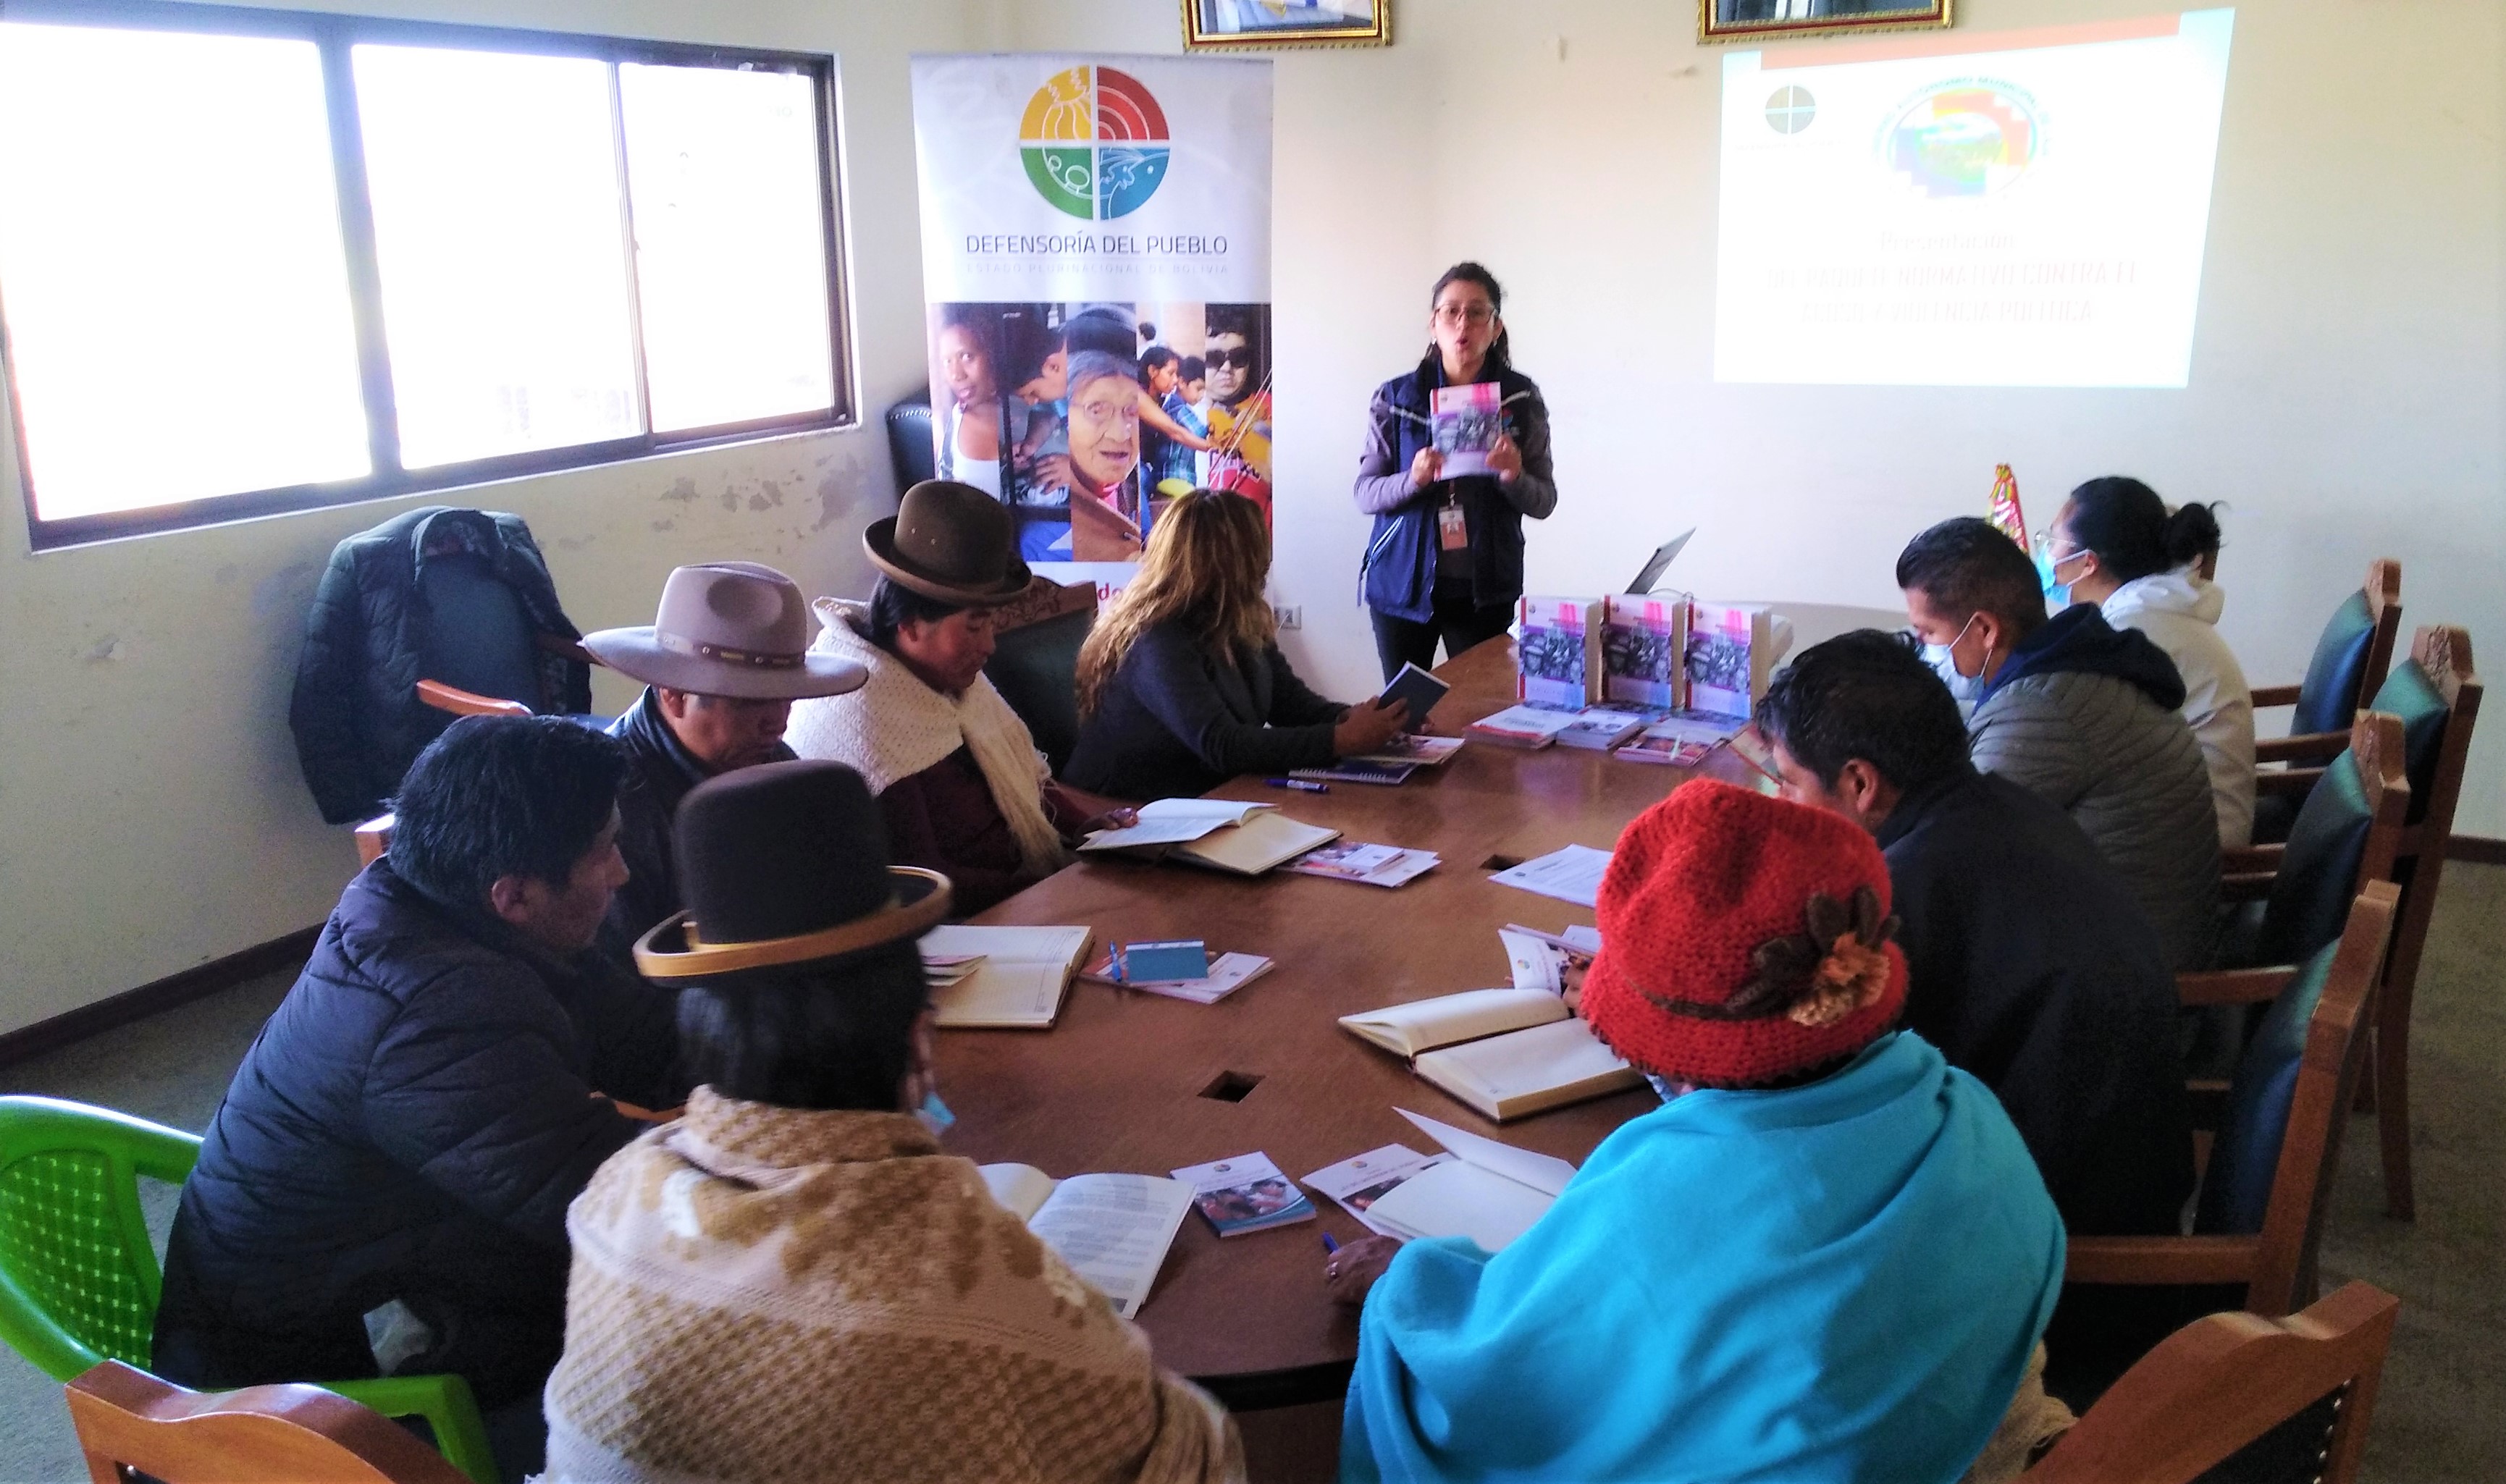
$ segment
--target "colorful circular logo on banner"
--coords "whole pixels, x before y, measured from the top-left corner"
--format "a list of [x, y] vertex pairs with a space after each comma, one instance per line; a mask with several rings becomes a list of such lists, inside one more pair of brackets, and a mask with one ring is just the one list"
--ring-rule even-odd
[[1148, 202], [1165, 176], [1169, 158], [1168, 129], [1164, 110], [1145, 85], [1128, 74], [1111, 67], [1081, 65], [1055, 75], [1032, 94], [1021, 121], [1020, 142], [1025, 172], [1043, 199], [1069, 215], [1088, 220], [1110, 220], [1129, 214]]
[[2041, 151], [2040, 125], [2030, 102], [2011, 88], [1990, 84], [1959, 83], [1925, 93], [1905, 108], [1885, 132], [1885, 147], [1892, 169], [1921, 194], [1934, 198], [1982, 196], [2003, 190], [2023, 175]]

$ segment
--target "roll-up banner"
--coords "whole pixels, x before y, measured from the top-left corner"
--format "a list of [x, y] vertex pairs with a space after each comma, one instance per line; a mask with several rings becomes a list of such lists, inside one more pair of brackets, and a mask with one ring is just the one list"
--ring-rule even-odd
[[1239, 491], [1271, 512], [1271, 72], [1266, 59], [995, 54], [914, 57], [913, 71], [936, 459], [939, 475], [984, 488], [1014, 511], [1023, 556], [1056, 580], [1121, 587], [1165, 503], [1196, 486]]

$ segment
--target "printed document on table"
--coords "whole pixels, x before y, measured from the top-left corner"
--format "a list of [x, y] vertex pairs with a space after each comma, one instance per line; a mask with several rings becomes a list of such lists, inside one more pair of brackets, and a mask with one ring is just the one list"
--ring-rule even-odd
[[1135, 1318], [1195, 1198], [1191, 1186], [1179, 1181], [1140, 1175], [1104, 1174], [1074, 1177], [1060, 1182], [1027, 1222], [1030, 1230], [1051, 1248], [1086, 1282], [1109, 1298], [1122, 1318]]
[[1571, 844], [1553, 853], [1531, 860], [1490, 877], [1494, 882], [1586, 906], [1595, 906], [1598, 888], [1611, 860], [1611, 852]]

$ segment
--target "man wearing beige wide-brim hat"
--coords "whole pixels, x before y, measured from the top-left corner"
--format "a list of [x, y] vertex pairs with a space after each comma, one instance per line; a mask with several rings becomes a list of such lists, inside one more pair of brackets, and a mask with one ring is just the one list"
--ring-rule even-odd
[[867, 680], [865, 667], [838, 655], [809, 653], [808, 604], [794, 580], [770, 566], [733, 561], [679, 567], [666, 580], [654, 624], [588, 633], [582, 642], [601, 662], [647, 686], [642, 695], [609, 729], [627, 749], [631, 765], [620, 792], [620, 846], [631, 877], [615, 896], [599, 943], [605, 953], [631, 967], [631, 945], [650, 928], [683, 907], [672, 854], [672, 824], [679, 801], [698, 783], [734, 769], [794, 758], [782, 739], [792, 701], [857, 690]]

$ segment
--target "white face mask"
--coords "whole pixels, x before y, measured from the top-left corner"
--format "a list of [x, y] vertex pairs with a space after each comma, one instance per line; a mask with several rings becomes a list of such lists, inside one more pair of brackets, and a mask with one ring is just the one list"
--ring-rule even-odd
[[1920, 655], [1940, 676], [1963, 710], [1972, 708], [1983, 684], [1979, 678], [1962, 675], [1957, 671], [1949, 646], [1924, 645]]

